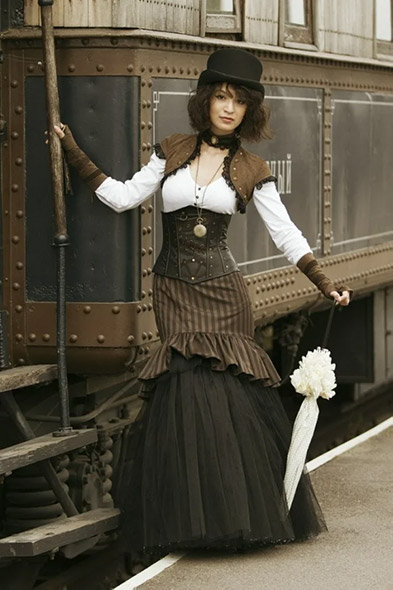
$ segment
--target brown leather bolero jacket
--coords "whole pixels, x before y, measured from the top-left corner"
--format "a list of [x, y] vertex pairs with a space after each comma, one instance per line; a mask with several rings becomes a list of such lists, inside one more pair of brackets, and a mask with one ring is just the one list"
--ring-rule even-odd
[[[252, 197], [255, 187], [260, 188], [265, 182], [277, 180], [272, 175], [268, 164], [260, 157], [243, 148], [240, 142], [230, 150], [224, 161], [223, 176], [227, 183], [236, 193], [238, 201], [238, 208], [241, 212], [245, 212], [245, 207]], [[185, 167], [199, 154], [201, 141], [200, 136], [187, 134], [173, 134], [154, 146], [157, 156], [166, 159], [165, 173], [163, 181], [170, 175], [174, 173], [180, 168]]]

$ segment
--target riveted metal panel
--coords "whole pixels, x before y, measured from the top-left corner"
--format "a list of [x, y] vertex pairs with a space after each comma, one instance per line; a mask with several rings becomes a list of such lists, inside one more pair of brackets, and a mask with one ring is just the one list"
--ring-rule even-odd
[[332, 112], [331, 89], [324, 89], [323, 114], [323, 164], [322, 177], [323, 181], [322, 202], [321, 212], [322, 220], [321, 243], [322, 254], [325, 256], [331, 254], [332, 226], [332, 138]]
[[[246, 277], [246, 281], [253, 306], [255, 319], [259, 322], [265, 323], [294, 311], [306, 308], [314, 310], [328, 306], [328, 302], [300, 271], [297, 267], [279, 269], [269, 272], [259, 273]], [[382, 245], [367, 248], [340, 255], [325, 257], [320, 263], [327, 275], [337, 284], [348, 284], [355, 290], [356, 296], [372, 291], [377, 287], [387, 285], [393, 282], [393, 241]]]
[[392, 205], [393, 189], [393, 97], [375, 93], [334, 91], [332, 95], [332, 117], [333, 195], [333, 229], [332, 252], [337, 253], [384, 242], [393, 239], [393, 209]]
[[[138, 315], [143, 312], [142, 306], [130, 303], [119, 303], [112, 305], [105, 303], [91, 303], [87, 304], [67, 303], [67, 340], [71, 348], [94, 345], [100, 348], [116, 347], [123, 348], [129, 348], [131, 344], [139, 343], [131, 331], [137, 322]], [[30, 346], [53, 347], [56, 342], [56, 304], [52, 302], [40, 302], [36, 303], [30, 302], [27, 307], [27, 341]], [[151, 340], [153, 335], [151, 334], [140, 340]]]
[[[67, 249], [67, 301], [133, 301], [139, 299], [139, 211], [135, 210], [119, 215], [101, 203], [72, 170], [71, 179], [74, 194], [67, 197], [67, 213], [70, 244]], [[107, 77], [69, 76], [59, 78], [59, 89], [63, 120], [69, 124], [79, 145], [105, 173], [119, 180], [129, 179], [138, 167], [138, 135], [134, 130], [138, 115], [138, 79], [134, 77]], [[43, 139], [46, 120], [43, 79], [39, 77], [27, 77], [26, 84], [26, 228], [27, 233], [26, 252], [26, 297], [32, 301], [50, 301], [56, 299], [56, 251], [52, 248], [53, 236], [52, 207], [48, 155]]]
[[[40, 31], [22, 30], [4, 35], [5, 62], [3, 68], [3, 103], [10, 134], [16, 131], [3, 148], [3, 237], [5, 250], [4, 265], [4, 308], [10, 311], [10, 336], [13, 362], [52, 362], [56, 351], [54, 341], [55, 326], [54, 303], [38, 302], [26, 306], [24, 291], [25, 256], [24, 235], [25, 178], [24, 169], [24, 76], [43, 76], [39, 62], [42, 58]], [[104, 35], [90, 30], [73, 31], [57, 29], [58, 71], [60, 76], [84, 76], [88, 77], [117, 76], [138, 77], [140, 95], [139, 124], [131, 131], [139, 137], [140, 164], [146, 163], [150, 157], [153, 140], [154, 101], [152, 91], [153, 79], [159, 77], [166, 80], [195, 81], [206, 64], [207, 56], [219, 45], [230, 45], [227, 41], [189, 39], [185, 36], [136, 31], [111, 31]], [[67, 306], [68, 324], [68, 354], [70, 370], [107, 372], [133, 365], [135, 358], [143, 362], [150, 353], [157, 338], [152, 307], [152, 275], [154, 224], [154, 204], [149, 199], [139, 208], [141, 224], [138, 239], [140, 246], [140, 301], [133, 303], [69, 302]], [[391, 66], [342, 58], [332, 58], [316, 53], [292, 52], [248, 46], [265, 63], [263, 80], [266, 85], [323, 90], [324, 131], [323, 156], [331, 158], [329, 128], [329, 94], [334, 88], [367, 92], [393, 93]], [[327, 303], [303, 275], [293, 268], [287, 267], [259, 272], [245, 277], [256, 321], [264, 324], [298, 309], [326, 307]], [[334, 280], [348, 282], [361, 295], [393, 283], [393, 241], [332, 256], [329, 252], [327, 240], [322, 265]], [[327, 190], [328, 167], [323, 166], [323, 205], [332, 200]], [[329, 222], [322, 215], [323, 227], [329, 229]], [[103, 320], [98, 327], [97, 317]]]
[[3, 240], [4, 254], [3, 259], [4, 267], [3, 306], [9, 313], [12, 319], [9, 323], [8, 337], [12, 344], [12, 356], [18, 359], [25, 359], [24, 338], [25, 329], [24, 302], [24, 269], [25, 243], [24, 220], [24, 114], [24, 89], [23, 78], [24, 68], [23, 57], [17, 60], [5, 59], [2, 74], [2, 100], [5, 117], [8, 123], [8, 139], [2, 145], [3, 166], [2, 173], [2, 192]]
[[[268, 161], [272, 174], [278, 178], [278, 190], [284, 204], [287, 208], [292, 219], [305, 235], [314, 253], [319, 256], [321, 225], [320, 213], [321, 207], [322, 125], [322, 91], [315, 89], [302, 89], [285, 86], [268, 86], [266, 88], [266, 102], [271, 110], [271, 126], [274, 131], [274, 139], [256, 144], [245, 144], [246, 147]], [[236, 216], [232, 225], [230, 235], [236, 242], [233, 251], [240, 268], [246, 275], [288, 265], [287, 259], [274, 245], [251, 200], [246, 216]]]

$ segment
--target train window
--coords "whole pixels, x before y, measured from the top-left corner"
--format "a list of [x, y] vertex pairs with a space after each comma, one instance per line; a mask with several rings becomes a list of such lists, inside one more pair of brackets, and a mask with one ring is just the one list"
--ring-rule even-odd
[[206, 0], [206, 10], [208, 14], [234, 14], [234, 4], [233, 0]]
[[388, 41], [392, 41], [392, 0], [376, 0], [376, 38], [379, 40]]
[[393, 57], [393, 0], [376, 0], [375, 7], [375, 40], [376, 56], [381, 55], [384, 57]]
[[305, 43], [308, 49], [315, 49], [315, 32], [314, 27], [316, 3], [315, 0], [287, 0], [280, 4], [281, 8], [280, 19], [281, 44], [292, 48], [300, 43], [303, 48]]
[[201, 9], [201, 36], [211, 33], [223, 33], [241, 33], [241, 13], [240, 0], [202, 0]]
[[303, 27], [307, 26], [306, 2], [303, 0], [286, 0], [286, 23], [290, 24], [303, 26]]

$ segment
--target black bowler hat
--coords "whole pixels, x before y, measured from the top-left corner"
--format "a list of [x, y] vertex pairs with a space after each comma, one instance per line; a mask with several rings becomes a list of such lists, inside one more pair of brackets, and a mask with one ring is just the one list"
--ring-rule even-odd
[[211, 55], [207, 62], [207, 69], [202, 72], [198, 81], [198, 86], [219, 82], [226, 82], [238, 85], [242, 85], [260, 91], [264, 96], [264, 87], [260, 82], [263, 69], [261, 62], [251, 53], [242, 49], [232, 48], [218, 50]]

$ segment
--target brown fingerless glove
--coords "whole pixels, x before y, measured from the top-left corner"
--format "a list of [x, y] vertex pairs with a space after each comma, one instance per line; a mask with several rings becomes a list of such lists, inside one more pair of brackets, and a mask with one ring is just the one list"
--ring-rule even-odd
[[61, 139], [61, 143], [66, 155], [67, 161], [71, 166], [75, 168], [80, 176], [87, 184], [92, 191], [95, 191], [107, 177], [89, 158], [80, 148], [77, 144], [68, 126], [65, 126], [64, 130], [65, 136]]
[[320, 266], [312, 253], [309, 253], [300, 258], [301, 259], [297, 262], [297, 266], [322, 293], [326, 298], [332, 299], [330, 292], [335, 291], [341, 293], [344, 291], [348, 291], [351, 298], [352, 294], [352, 290], [344, 285], [336, 286], [323, 272]]

